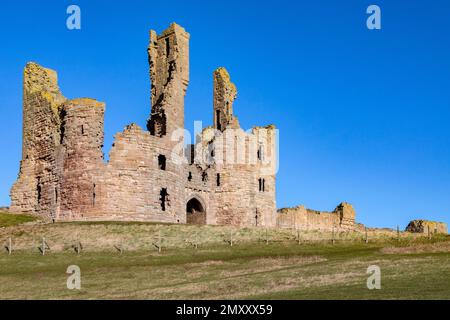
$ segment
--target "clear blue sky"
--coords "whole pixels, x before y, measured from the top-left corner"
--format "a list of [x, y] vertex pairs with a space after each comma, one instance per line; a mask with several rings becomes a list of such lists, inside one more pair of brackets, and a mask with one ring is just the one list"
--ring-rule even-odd
[[[190, 54], [191, 79], [186, 98], [186, 125], [190, 130], [194, 120], [203, 120], [205, 126], [212, 123], [212, 73], [215, 68], [225, 65], [239, 90], [234, 109], [243, 127], [273, 123], [280, 129], [280, 167], [277, 184], [278, 207], [302, 204], [314, 209], [331, 210], [342, 200], [355, 205], [358, 220], [371, 226], [404, 227], [410, 219], [422, 217], [450, 222], [450, 4], [449, 0], [371, 1], [352, 0], [264, 1], [129, 1], [54, 1], [2, 1], [0, 11], [0, 112], [2, 117], [0, 147], [0, 204], [9, 205], [9, 190], [17, 175], [21, 151], [22, 107], [22, 70], [27, 61], [34, 61], [58, 71], [61, 89], [67, 98], [91, 96], [107, 103], [104, 152], [109, 153], [114, 134], [133, 121], [144, 127], [150, 110], [148, 68], [146, 51], [149, 28], [161, 32], [174, 20], [191, 33]], [[70, 32], [66, 27], [66, 7], [71, 4], [80, 5], [82, 13], [82, 30]], [[380, 5], [382, 12], [382, 31], [371, 31], [366, 28], [366, 7], [371, 4]]]

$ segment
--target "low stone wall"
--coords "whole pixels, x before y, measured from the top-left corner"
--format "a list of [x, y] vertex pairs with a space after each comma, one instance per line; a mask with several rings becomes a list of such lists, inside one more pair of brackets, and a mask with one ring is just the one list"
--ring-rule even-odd
[[414, 233], [426, 233], [430, 232], [431, 233], [448, 234], [448, 231], [447, 224], [442, 222], [438, 222], [423, 220], [414, 220], [410, 222], [406, 228], [406, 232], [407, 231]]
[[338, 229], [353, 229], [355, 226], [355, 215], [353, 207], [347, 203], [342, 203], [332, 212], [312, 210], [305, 208], [303, 205], [292, 208], [285, 208], [278, 210], [277, 219], [277, 227], [282, 228], [293, 228], [303, 230], [314, 230], [331, 231], [333, 228]]

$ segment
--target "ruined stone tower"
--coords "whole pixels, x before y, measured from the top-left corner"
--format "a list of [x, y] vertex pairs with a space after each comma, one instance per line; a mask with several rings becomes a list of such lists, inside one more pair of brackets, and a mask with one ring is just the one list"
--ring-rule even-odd
[[155, 31], [150, 31], [150, 41], [148, 49], [148, 53], [150, 69], [151, 89], [151, 115], [148, 124], [148, 128], [152, 135], [159, 137], [165, 137], [170, 141], [175, 131], [180, 129], [184, 129], [184, 99], [189, 81], [189, 34], [181, 27], [174, 23], [158, 37]]
[[58, 88], [56, 71], [43, 68], [34, 63], [28, 63], [24, 70], [23, 79], [23, 135], [22, 158], [18, 181], [14, 184], [11, 194], [11, 210], [32, 214], [40, 214], [49, 218], [54, 217], [56, 201], [56, 190], [59, 179], [59, 167], [60, 129], [61, 123], [60, 116], [61, 106], [65, 99]]
[[237, 95], [237, 90], [235, 85], [231, 82], [229, 74], [225, 68], [219, 68], [213, 73], [214, 81], [214, 107], [213, 111], [214, 117], [214, 127], [220, 131], [224, 131], [228, 127], [235, 129], [240, 128], [239, 123], [237, 119], [233, 114], [233, 103]]
[[98, 194], [97, 186], [104, 169], [102, 146], [103, 148], [104, 133], [103, 131], [105, 104], [92, 99], [83, 98], [68, 101], [64, 103], [61, 115], [61, 139], [63, 155], [62, 157], [63, 161], [62, 171], [59, 190], [58, 205], [56, 216], [57, 219], [64, 219], [79, 218], [93, 214], [95, 215], [98, 205], [97, 192]]
[[240, 226], [274, 226], [276, 222], [275, 187], [276, 161], [275, 126], [255, 127], [248, 131], [242, 130], [233, 112], [233, 103], [238, 92], [224, 67], [213, 72], [214, 100], [212, 104], [214, 127], [205, 128], [194, 145], [190, 149], [196, 152], [184, 154], [184, 100], [189, 80], [189, 34], [177, 24], [173, 24], [159, 35], [151, 30], [148, 50], [151, 87], [151, 112], [146, 131], [135, 124], [128, 125], [122, 132], [117, 133], [107, 161], [103, 157], [103, 134], [105, 104], [89, 98], [67, 100], [58, 89], [56, 72], [30, 62], [25, 68], [23, 106], [23, 154], [18, 179], [11, 190], [11, 211], [34, 214], [52, 220], [133, 220], [178, 223], [217, 224]]
[[104, 105], [92, 99], [82, 99], [68, 100], [61, 94], [57, 82], [57, 76], [55, 71], [42, 67], [35, 63], [28, 63], [24, 70], [23, 111], [23, 150], [19, 176], [11, 191], [11, 210], [15, 212], [21, 212], [39, 215], [47, 219], [75, 218], [80, 217], [92, 210], [93, 176], [99, 174], [103, 164], [103, 121]]

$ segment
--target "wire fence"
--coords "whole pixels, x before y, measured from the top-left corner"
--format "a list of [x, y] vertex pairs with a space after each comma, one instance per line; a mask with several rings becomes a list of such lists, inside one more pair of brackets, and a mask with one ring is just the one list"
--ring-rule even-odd
[[296, 244], [300, 245], [315, 244], [324, 244], [333, 245], [359, 243], [368, 245], [380, 243], [405, 244], [450, 240], [449, 237], [434, 233], [429, 230], [422, 234], [414, 234], [397, 231], [385, 233], [378, 233], [366, 228], [358, 231], [333, 229], [329, 231], [314, 230], [306, 231], [298, 229], [276, 229], [262, 228], [255, 230], [232, 228], [204, 236], [201, 229], [187, 234], [176, 234], [167, 226], [162, 225], [149, 235], [142, 239], [120, 236], [105, 242], [101, 242], [101, 236], [95, 242], [91, 239], [83, 240], [83, 235], [78, 234], [70, 239], [53, 239], [49, 236], [35, 237], [23, 242], [23, 238], [10, 236], [4, 240], [4, 252], [8, 255], [32, 250], [44, 256], [54, 252], [72, 252], [78, 256], [86, 251], [99, 251], [110, 250], [118, 254], [122, 254], [127, 251], [146, 250], [161, 253], [167, 250], [178, 249], [192, 249], [221, 247], [226, 246], [233, 247], [243, 245]]

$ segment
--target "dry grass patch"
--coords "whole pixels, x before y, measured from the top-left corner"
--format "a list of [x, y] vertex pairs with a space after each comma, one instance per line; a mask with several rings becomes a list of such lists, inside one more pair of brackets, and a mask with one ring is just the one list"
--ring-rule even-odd
[[385, 254], [409, 254], [432, 253], [446, 253], [450, 252], [450, 242], [439, 242], [435, 243], [423, 244], [418, 244], [402, 247], [393, 247], [393, 246], [382, 248], [380, 251]]

